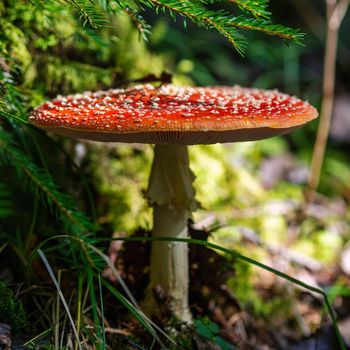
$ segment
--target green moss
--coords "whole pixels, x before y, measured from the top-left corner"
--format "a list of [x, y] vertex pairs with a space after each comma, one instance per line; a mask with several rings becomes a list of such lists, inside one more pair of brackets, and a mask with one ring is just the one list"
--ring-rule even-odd
[[326, 264], [331, 264], [336, 261], [343, 246], [343, 242], [342, 237], [338, 234], [329, 230], [318, 230], [312, 232], [310, 236], [306, 236], [302, 237], [299, 241], [294, 244], [293, 248], [304, 254], [312, 257]]
[[32, 57], [29, 51], [27, 46], [28, 44], [28, 40], [24, 33], [16, 26], [9, 22], [3, 21], [0, 25], [0, 29], [2, 33], [1, 36], [6, 37], [7, 44], [4, 48], [9, 55], [19, 63], [24, 71], [30, 65], [32, 61]]
[[2, 282], [0, 282], [0, 321], [10, 325], [13, 333], [17, 333], [21, 330], [26, 326], [26, 316], [24, 308], [22, 303], [8, 287]]
[[253, 284], [254, 270], [251, 265], [237, 260], [234, 265], [236, 276], [228, 279], [227, 284], [237, 298], [244, 307], [247, 310], [257, 317], [269, 318], [273, 314], [276, 321], [271, 323], [277, 324], [280, 319], [286, 319], [292, 316], [292, 305], [293, 301], [285, 297], [285, 293], [281, 296], [274, 296], [269, 299], [261, 297], [258, 292], [254, 289]]
[[286, 219], [282, 216], [272, 215], [260, 216], [260, 235], [263, 241], [266, 243], [274, 245], [283, 245], [287, 240], [287, 231], [288, 229]]
[[147, 186], [153, 152], [151, 146], [140, 146], [139, 150], [131, 146], [118, 144], [110, 148], [96, 146], [91, 157], [95, 185], [99, 192], [103, 197], [105, 202], [97, 203], [99, 212], [102, 217], [107, 216], [109, 222], [111, 222], [115, 231], [125, 231], [130, 233], [139, 226], [150, 227], [151, 223], [151, 213], [146, 201], [143, 196], [143, 191]]

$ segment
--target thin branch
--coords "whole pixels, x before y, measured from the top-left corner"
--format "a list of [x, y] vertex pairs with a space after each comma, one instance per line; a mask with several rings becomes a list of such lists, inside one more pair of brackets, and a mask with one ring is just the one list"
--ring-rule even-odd
[[323, 84], [323, 96], [321, 110], [320, 121], [313, 153], [308, 183], [308, 188], [306, 192], [306, 201], [311, 202], [315, 199], [315, 195], [319, 184], [326, 148], [329, 133], [331, 124], [334, 101], [335, 78], [336, 72], [336, 64], [338, 44], [339, 34], [339, 30], [341, 22], [344, 17], [349, 5], [349, 0], [326, 0], [327, 12], [327, 30], [325, 54]]
[[335, 12], [337, 13], [337, 18], [336, 22], [337, 20], [339, 27], [342, 22], [347, 12], [349, 6], [350, 0], [339, 0], [339, 2], [336, 8]]

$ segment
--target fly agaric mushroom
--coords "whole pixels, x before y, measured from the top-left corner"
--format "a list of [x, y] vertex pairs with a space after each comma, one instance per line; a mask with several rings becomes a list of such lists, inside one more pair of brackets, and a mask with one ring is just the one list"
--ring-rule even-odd
[[[92, 92], [61, 97], [42, 105], [31, 113], [30, 122], [36, 126], [55, 133], [80, 139], [108, 142], [142, 143], [155, 144], [155, 153], [147, 193], [147, 199], [154, 209], [153, 237], [187, 237], [187, 220], [198, 206], [194, 197], [195, 193], [192, 185], [194, 177], [190, 170], [187, 145], [220, 143], [257, 140], [287, 133], [301, 126], [317, 117], [317, 111], [308, 103], [277, 91], [241, 88], [237, 86], [233, 87], [201, 87], [197, 88], [168, 85], [157, 87], [150, 85], [140, 85], [125, 89], [114, 89], [106, 91]], [[171, 300], [171, 311], [182, 320], [187, 321], [191, 319], [188, 304], [188, 253], [186, 244], [153, 241], [151, 253], [151, 267], [149, 291], [159, 284], [166, 290]]]

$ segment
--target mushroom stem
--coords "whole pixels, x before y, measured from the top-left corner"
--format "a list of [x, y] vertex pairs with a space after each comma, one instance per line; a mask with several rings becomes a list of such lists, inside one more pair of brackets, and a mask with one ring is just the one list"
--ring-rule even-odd
[[[189, 160], [187, 146], [177, 145], [156, 145], [147, 195], [149, 202], [154, 208], [154, 216], [153, 237], [171, 237], [184, 238], [188, 237], [187, 221], [191, 214], [199, 205], [194, 198], [195, 191], [192, 185], [194, 177], [189, 167]], [[171, 312], [181, 320], [187, 322], [191, 322], [191, 316], [188, 304], [188, 289], [189, 279], [188, 256], [188, 247], [186, 243], [152, 241], [150, 283], [146, 300], [152, 299], [155, 306], [153, 295], [154, 287], [161, 286], [169, 298], [169, 307]], [[151, 312], [157, 313], [155, 309]]]

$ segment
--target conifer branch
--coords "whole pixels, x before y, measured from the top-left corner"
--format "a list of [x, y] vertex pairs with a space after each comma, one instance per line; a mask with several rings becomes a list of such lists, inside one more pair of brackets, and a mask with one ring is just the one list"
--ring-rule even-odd
[[[52, 214], [56, 215], [62, 222], [66, 230], [73, 234], [85, 234], [90, 232], [96, 230], [96, 225], [92, 223], [85, 213], [78, 208], [75, 199], [59, 190], [51, 176], [46, 170], [40, 168], [13, 139], [12, 135], [2, 127], [1, 118], [0, 119], [0, 163], [7, 163], [14, 167], [19, 177], [30, 183], [32, 192], [41, 199], [44, 205], [48, 205]], [[15, 129], [19, 126], [27, 123], [24, 117], [26, 110], [22, 94], [15, 85], [11, 73], [0, 70], [0, 91], [1, 95], [0, 104], [0, 117], [6, 118]]]
[[79, 234], [79, 233], [88, 232], [96, 229], [95, 225], [91, 223], [87, 216], [82, 211], [77, 208], [75, 201], [71, 196], [64, 194], [57, 188], [50, 175], [45, 171], [39, 168], [17, 145], [12, 139], [10, 134], [0, 129], [0, 161], [6, 161], [16, 169], [18, 176], [22, 177], [24, 176], [31, 183], [33, 192], [43, 201], [43, 203], [48, 205], [52, 213], [62, 220], [68, 230], [72, 233]]
[[83, 26], [87, 26], [95, 29], [99, 28], [108, 24], [108, 19], [106, 16], [106, 12], [97, 5], [92, 1], [86, 0], [66, 0], [71, 6], [75, 11], [77, 18], [82, 22]]
[[226, 0], [238, 6], [241, 10], [254, 16], [254, 18], [248, 18], [243, 16], [233, 17], [231, 13], [223, 10], [213, 11], [208, 9], [205, 5], [212, 3], [219, 2], [214, 0], [198, 0], [194, 1], [182, 0], [177, 1], [173, 0], [138, 0], [142, 3], [151, 8], [156, 8], [157, 12], [161, 7], [164, 11], [166, 8], [175, 20], [175, 12], [190, 19], [194, 23], [210, 28], [214, 28], [227, 38], [242, 56], [247, 45], [247, 40], [237, 30], [238, 28], [259, 31], [269, 35], [277, 36], [286, 40], [293, 40], [300, 45], [304, 34], [297, 30], [274, 23], [268, 19], [271, 13], [266, 10], [268, 4], [268, 0]]
[[301, 42], [304, 37], [304, 33], [297, 30], [274, 23], [268, 20], [253, 18], [248, 18], [241, 16], [231, 19], [230, 24], [231, 25], [238, 28], [259, 31], [264, 33], [268, 35], [272, 35], [287, 40], [294, 40], [296, 43], [301, 44]]
[[266, 18], [270, 17], [271, 13], [266, 10], [269, 0], [259, 0], [261, 1], [253, 0], [226, 0], [229, 2], [233, 3], [238, 6], [241, 10], [249, 13], [253, 15], [254, 17], [259, 18]]
[[230, 18], [230, 14], [222, 10], [218, 11], [211, 11], [202, 6], [198, 3], [185, 0], [139, 0], [149, 7], [156, 7], [157, 12], [160, 8], [168, 10], [171, 16], [174, 17], [174, 13], [178, 13], [183, 16], [188, 18], [193, 22], [197, 24], [202, 25], [208, 28], [213, 28], [217, 30], [228, 39], [238, 52], [242, 55], [247, 44], [245, 38], [239, 34], [237, 30], [230, 25], [228, 25]]
[[[76, 15], [76, 17], [86, 30], [94, 30], [107, 25], [109, 19], [107, 15], [122, 11], [126, 13], [139, 31], [142, 38], [146, 41], [150, 30], [149, 24], [140, 16], [139, 12], [143, 5], [158, 12], [160, 10], [164, 12], [168, 11], [171, 17], [176, 21], [176, 13], [190, 20], [194, 23], [205, 27], [209, 29], [213, 28], [223, 35], [235, 48], [242, 56], [247, 45], [247, 40], [239, 33], [238, 28], [259, 31], [269, 35], [277, 36], [286, 40], [293, 40], [300, 44], [303, 37], [301, 32], [281, 25], [275, 24], [270, 20], [271, 14], [267, 9], [268, 4], [268, 0], [159, 0], [121, 0], [117, 1], [101, 0], [51, 0], [48, 4], [60, 4], [62, 1], [68, 4]], [[247, 14], [253, 16], [253, 18], [248, 18], [243, 16], [233, 17], [232, 13], [224, 10], [210, 10], [207, 5], [219, 2], [225, 1], [233, 4]], [[31, 0], [34, 4], [39, 2], [43, 7], [47, 4], [41, 0]]]
[[48, 13], [54, 13], [59, 11], [63, 8], [68, 6], [68, 7], [73, 13], [76, 19], [85, 27], [97, 29], [108, 24], [109, 20], [107, 16], [108, 9], [109, 5], [109, 0], [52, 0], [48, 1], [44, 0], [28, 0], [31, 4], [38, 8], [47, 10]]
[[141, 37], [146, 41], [148, 40], [148, 36], [151, 32], [151, 26], [144, 20], [142, 16], [138, 14], [135, 10], [129, 7], [125, 7], [124, 11], [129, 17], [135, 25], [139, 32]]

